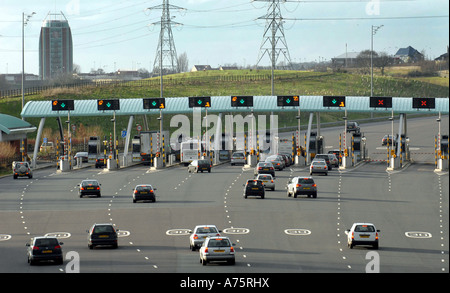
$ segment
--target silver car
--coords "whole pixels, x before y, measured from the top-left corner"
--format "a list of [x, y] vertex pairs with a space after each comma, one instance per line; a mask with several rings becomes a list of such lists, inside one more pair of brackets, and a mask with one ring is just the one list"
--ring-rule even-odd
[[246, 164], [245, 154], [242, 152], [234, 152], [231, 157], [231, 165], [240, 164]]
[[265, 162], [271, 162], [275, 169], [278, 170], [283, 170], [285, 167], [285, 161], [281, 156], [275, 155], [273, 155], [266, 158]]
[[327, 164], [325, 160], [313, 160], [310, 166], [310, 175], [312, 175], [314, 173], [321, 173], [327, 175], [328, 175], [328, 168]]
[[235, 265], [235, 252], [231, 242], [229, 238], [224, 236], [219, 237], [207, 237], [203, 244], [199, 250], [200, 258], [200, 262], [204, 265], [212, 261], [225, 261], [229, 264]]
[[193, 252], [194, 251], [200, 247], [203, 243], [207, 237], [220, 236], [220, 232], [215, 225], [199, 225], [195, 227], [193, 231], [191, 229], [190, 233], [191, 233], [189, 240], [190, 240], [190, 248]]
[[269, 174], [259, 174], [256, 179], [262, 181], [265, 188], [270, 189], [273, 191], [275, 190], [275, 182], [273, 176]]
[[290, 181], [288, 182], [287, 191], [288, 198], [292, 196], [296, 199], [298, 195], [306, 195], [309, 197], [317, 198], [317, 186], [312, 177], [295, 177]]

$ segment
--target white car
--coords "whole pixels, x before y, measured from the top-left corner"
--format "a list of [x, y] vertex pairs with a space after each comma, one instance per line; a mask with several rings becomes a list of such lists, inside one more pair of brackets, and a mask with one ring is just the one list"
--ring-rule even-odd
[[347, 236], [347, 243], [349, 248], [352, 249], [356, 245], [371, 245], [374, 249], [378, 249], [379, 245], [379, 234], [380, 230], [377, 230], [373, 223], [354, 223], [350, 229], [346, 230]]
[[190, 244], [190, 248], [193, 252], [194, 251], [202, 246], [203, 243], [207, 237], [220, 236], [220, 232], [222, 232], [214, 225], [198, 225], [194, 228], [195, 229], [190, 231], [191, 234], [189, 238]]
[[262, 181], [265, 188], [270, 189], [273, 191], [275, 190], [275, 184], [274, 179], [271, 174], [259, 174], [256, 179], [256, 180], [260, 180]]
[[199, 250], [200, 258], [200, 262], [204, 265], [212, 261], [225, 261], [229, 264], [235, 265], [235, 252], [231, 242], [229, 238], [224, 236], [218, 237], [207, 237], [203, 244]]

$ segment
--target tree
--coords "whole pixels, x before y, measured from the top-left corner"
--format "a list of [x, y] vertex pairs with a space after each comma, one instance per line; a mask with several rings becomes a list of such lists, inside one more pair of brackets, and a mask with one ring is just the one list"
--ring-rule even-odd
[[393, 64], [394, 60], [395, 59], [391, 56], [390, 56], [385, 52], [381, 52], [377, 58], [375, 59], [374, 57], [374, 66], [375, 66], [381, 69], [381, 74], [384, 75], [384, 70], [386, 66], [391, 65]]
[[[371, 50], [365, 50], [359, 53], [356, 59], [356, 63], [358, 67], [359, 67], [362, 74], [369, 74], [371, 71]], [[372, 56], [374, 60], [378, 57], [378, 52], [377, 54], [374, 50], [372, 54]]]
[[185, 72], [189, 71], [189, 61], [186, 52], [183, 52], [178, 58], [178, 66], [177, 71], [178, 73]]

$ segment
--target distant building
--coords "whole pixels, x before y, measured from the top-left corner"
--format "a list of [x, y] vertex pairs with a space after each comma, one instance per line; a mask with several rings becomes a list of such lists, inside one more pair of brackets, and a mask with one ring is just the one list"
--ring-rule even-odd
[[360, 53], [361, 52], [349, 52], [342, 54], [331, 59], [332, 61], [332, 66], [336, 68], [345, 67], [355, 67], [357, 63], [357, 58]]
[[212, 70], [211, 66], [209, 65], [194, 65], [192, 69], [191, 68], [191, 72], [202, 71]]
[[414, 63], [423, 60], [424, 58], [423, 54], [422, 54], [411, 46], [406, 47], [408, 48], [400, 48], [394, 56], [394, 58], [397, 62], [402, 63]]
[[54, 78], [62, 74], [73, 73], [73, 47], [71, 30], [67, 20], [62, 12], [59, 14], [53, 14], [49, 13], [43, 23], [40, 34], [39, 49], [39, 75], [41, 80], [46, 80]]

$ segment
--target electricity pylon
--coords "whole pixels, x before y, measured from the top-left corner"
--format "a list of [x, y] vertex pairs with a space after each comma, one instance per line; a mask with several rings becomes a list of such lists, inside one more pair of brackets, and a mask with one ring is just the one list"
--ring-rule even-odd
[[291, 68], [291, 60], [288, 47], [285, 36], [284, 32], [283, 23], [283, 18], [281, 14], [281, 0], [256, 0], [254, 1], [266, 2], [270, 3], [266, 15], [258, 18], [259, 19], [265, 19], [266, 23], [263, 38], [257, 63], [257, 66], [266, 54], [270, 57], [272, 69], [276, 69], [276, 65], [278, 58], [282, 53], [285, 58], [286, 64], [283, 69]]
[[153, 67], [153, 74], [167, 74], [174, 73], [178, 72], [178, 65], [177, 54], [174, 40], [172, 32], [172, 25], [180, 25], [182, 24], [172, 21], [170, 14], [170, 9], [185, 9], [180, 7], [169, 4], [169, 0], [163, 0], [163, 4], [156, 6], [148, 8], [148, 10], [161, 9], [162, 11], [161, 21], [152, 24], [160, 24], [161, 28], [157, 50]]

